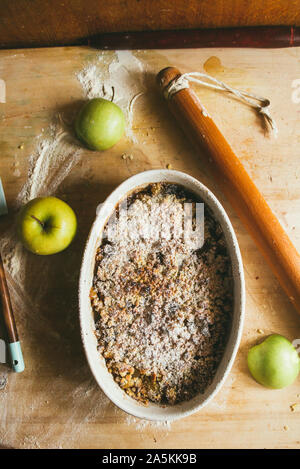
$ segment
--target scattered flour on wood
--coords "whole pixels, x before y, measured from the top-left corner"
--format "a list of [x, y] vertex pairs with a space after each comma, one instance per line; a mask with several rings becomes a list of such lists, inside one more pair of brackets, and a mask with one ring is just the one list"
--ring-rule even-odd
[[[141, 431], [148, 426], [168, 430], [170, 424], [144, 421], [130, 417], [112, 404], [91, 378], [87, 363], [83, 361], [80, 366], [71, 368], [74, 361], [73, 351], [76, 334], [66, 338], [62, 335], [51, 317], [52, 304], [45, 303], [48, 281], [55, 274], [53, 264], [47, 258], [31, 256], [17, 240], [15, 227], [12, 227], [1, 236], [0, 248], [5, 264], [13, 305], [17, 315], [19, 331], [23, 341], [24, 355], [31, 349], [30, 356], [34, 356], [33, 350], [37, 347], [43, 348], [40, 343], [40, 337], [46, 337], [53, 349], [63, 347], [69, 364], [67, 374], [57, 375], [47, 384], [47, 391], [41, 390], [35, 400], [27, 403], [26, 409], [19, 409], [18, 419], [11, 418], [12, 412], [17, 412], [12, 401], [18, 381], [13, 374], [1, 368], [0, 383], [0, 441], [3, 445], [12, 446], [19, 444], [23, 447], [32, 448], [60, 448], [77, 447], [81, 432], [86, 430], [85, 424], [100, 422], [107, 416], [114, 419], [115, 423], [125, 424]], [[16, 200], [16, 209], [33, 198], [40, 196], [53, 195], [80, 159], [82, 150], [58, 114], [51, 124], [36, 140], [36, 146], [29, 158], [28, 176]], [[116, 52], [111, 61], [111, 56], [103, 54], [97, 58], [97, 62], [89, 65], [77, 75], [87, 98], [102, 96], [110, 100], [114, 92], [114, 100], [123, 110], [127, 118], [127, 135], [132, 141], [136, 140], [132, 130], [133, 116], [133, 104], [145, 90], [142, 64], [130, 51]], [[64, 416], [58, 419], [59, 425], [39, 425], [36, 419], [43, 407], [49, 405], [49, 400], [60, 409], [59, 414]], [[24, 410], [27, 419], [36, 424], [22, 440], [20, 422]], [[65, 328], [74, 327], [74, 317], [77, 313], [76, 303], [73, 309], [65, 312]], [[69, 256], [67, 265], [63, 267], [67, 272], [78, 267], [78, 252], [73, 257]], [[45, 362], [46, 358], [39, 355], [37, 361], [29, 365], [36, 371], [38, 367], [50, 366], [51, 360]], [[77, 291], [77, 278], [68, 288]], [[95, 445], [101, 446], [101, 433]], [[8, 394], [8, 382], [11, 387]], [[30, 369], [28, 364], [28, 372], [30, 378]], [[37, 379], [35, 374], [32, 379]]]
[[126, 134], [129, 139], [136, 143], [137, 140], [133, 130], [133, 106], [139, 96], [145, 93], [146, 89], [144, 78], [144, 67], [141, 61], [129, 51], [116, 51], [113, 56], [104, 52], [98, 56], [97, 62], [90, 64], [77, 74], [77, 78], [81, 84], [86, 97], [90, 99], [96, 97], [100, 97], [111, 100], [121, 107], [125, 114], [127, 123]]
[[126, 422], [128, 425], [132, 425], [139, 431], [141, 431], [149, 428], [151, 429], [155, 429], [165, 431], [167, 434], [171, 429], [171, 424], [172, 422], [167, 420], [165, 421], [152, 421], [143, 419], [139, 419], [134, 417], [130, 415], [129, 414], [126, 418]]
[[[16, 200], [16, 209], [25, 203], [34, 198], [54, 194], [56, 190], [80, 159], [81, 150], [77, 143], [61, 120], [60, 115], [57, 115], [54, 121], [45, 132], [38, 136], [36, 146], [33, 152], [29, 157], [28, 176]], [[13, 228], [4, 233], [0, 242], [0, 248], [7, 270], [12, 278], [21, 289], [25, 282], [24, 273], [24, 269], [22, 269], [24, 251], [15, 234], [15, 226]]]
[[28, 177], [17, 199], [21, 205], [36, 197], [53, 194], [75, 165], [79, 160], [81, 151], [75, 140], [61, 122], [58, 115], [56, 122], [52, 123], [42, 136], [38, 137], [37, 141], [37, 145], [32, 155], [29, 156], [29, 164]]

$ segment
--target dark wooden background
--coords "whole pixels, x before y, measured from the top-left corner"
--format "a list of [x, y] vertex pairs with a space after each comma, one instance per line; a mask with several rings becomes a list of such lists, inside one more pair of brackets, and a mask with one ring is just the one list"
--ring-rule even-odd
[[300, 0], [160, 0], [0, 0], [0, 48], [29, 47], [38, 46], [67, 45], [85, 43], [90, 36], [103, 32], [154, 30], [241, 26], [264, 25], [300, 25]]

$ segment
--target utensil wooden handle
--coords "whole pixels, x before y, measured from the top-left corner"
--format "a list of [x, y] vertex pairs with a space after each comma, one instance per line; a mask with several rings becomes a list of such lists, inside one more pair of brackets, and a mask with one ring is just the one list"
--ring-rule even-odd
[[0, 255], [0, 292], [2, 303], [2, 308], [3, 312], [4, 320], [6, 326], [8, 338], [8, 345], [10, 352], [12, 360], [12, 366], [15, 372], [22, 372], [24, 369], [24, 364], [23, 357], [19, 340], [15, 321], [8, 288], [3, 264], [1, 254]]
[[[167, 101], [170, 109], [187, 135], [191, 138], [195, 145], [206, 152], [211, 170], [222, 190], [240, 217], [268, 262], [283, 288], [300, 314], [300, 256], [293, 244], [261, 194], [251, 179], [240, 161], [209, 115], [204, 110], [199, 99], [191, 88], [179, 90]], [[169, 67], [159, 72], [157, 79], [159, 87], [164, 92], [169, 84], [181, 74], [177, 68]]]
[[105, 33], [94, 36], [89, 39], [89, 45], [101, 49], [107, 50], [162, 49], [218, 47], [240, 47], [271, 48], [300, 46], [300, 28], [292, 26], [256, 26], [254, 27], [218, 28], [204, 29], [192, 29], [178, 30], [146, 31], [110, 33]]

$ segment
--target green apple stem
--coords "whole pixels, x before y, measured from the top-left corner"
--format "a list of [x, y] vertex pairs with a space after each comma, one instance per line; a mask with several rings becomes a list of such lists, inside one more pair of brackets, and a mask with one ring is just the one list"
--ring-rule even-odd
[[33, 215], [30, 216], [37, 221], [41, 226], [44, 230], [44, 228], [45, 226], [43, 222], [41, 222], [38, 218]]
[[111, 102], [115, 101], [114, 100], [115, 92], [115, 88], [116, 87], [112, 86], [112, 93]]

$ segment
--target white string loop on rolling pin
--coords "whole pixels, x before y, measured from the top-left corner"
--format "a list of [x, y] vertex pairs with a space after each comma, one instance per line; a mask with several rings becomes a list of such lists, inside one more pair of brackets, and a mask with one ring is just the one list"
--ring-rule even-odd
[[275, 137], [277, 137], [278, 131], [276, 123], [270, 114], [269, 108], [270, 102], [268, 99], [243, 91], [238, 90], [211, 76], [200, 72], [191, 72], [189, 73], [185, 73], [171, 81], [164, 91], [165, 96], [168, 100], [177, 92], [184, 89], [189, 88], [189, 82], [193, 82], [213, 89], [227, 92], [233, 94], [236, 98], [252, 107], [254, 109], [263, 117], [267, 125], [269, 125], [272, 130]]

